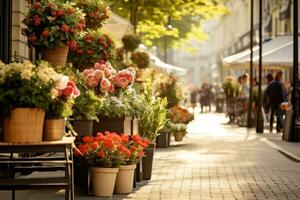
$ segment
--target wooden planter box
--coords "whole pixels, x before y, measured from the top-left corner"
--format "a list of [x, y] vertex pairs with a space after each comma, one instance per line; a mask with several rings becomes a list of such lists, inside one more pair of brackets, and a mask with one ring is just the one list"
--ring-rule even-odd
[[128, 117], [121, 118], [117, 119], [111, 119], [104, 117], [99, 117], [99, 122], [94, 121], [93, 128], [93, 135], [96, 136], [98, 132], [102, 132], [103, 133], [106, 131], [115, 132], [119, 134], [122, 133], [130, 135], [132, 132], [131, 128], [132, 124], [132, 118]]

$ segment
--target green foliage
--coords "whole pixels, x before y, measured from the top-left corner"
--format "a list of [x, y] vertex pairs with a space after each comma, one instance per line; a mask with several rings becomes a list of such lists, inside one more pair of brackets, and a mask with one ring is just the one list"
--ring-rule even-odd
[[126, 116], [127, 114], [127, 107], [125, 103], [119, 98], [114, 96], [108, 96], [101, 98], [101, 106], [98, 107], [97, 112], [97, 116], [103, 116], [112, 119], [118, 118], [122, 118]]
[[122, 40], [123, 44], [123, 48], [127, 51], [132, 52], [136, 49], [138, 48], [138, 47], [141, 42], [139, 38], [139, 37], [134, 34], [131, 34], [123, 36]]
[[127, 108], [126, 107], [127, 116], [139, 118], [139, 117], [143, 111], [143, 107], [144, 107], [142, 99], [140, 94], [137, 94], [136, 90], [132, 88], [125, 90], [120, 96], [120, 98], [124, 104], [125, 104]]
[[103, 26], [105, 19], [106, 21], [109, 17], [109, 8], [105, 2], [101, 0], [74, 0], [77, 6], [81, 9], [82, 9], [85, 14], [86, 14], [85, 17], [86, 28], [91, 29], [97, 29]]
[[143, 108], [142, 112], [139, 118], [139, 131], [142, 137], [147, 139], [153, 143], [155, 142], [159, 130], [162, 129], [166, 121], [167, 110], [166, 107], [167, 103], [167, 99], [157, 98], [153, 97], [153, 93], [152, 86], [151, 84], [148, 84], [145, 89], [144, 93], [142, 94]]
[[43, 1], [34, 3], [30, 8], [28, 13], [26, 17], [22, 22], [28, 27], [22, 30], [23, 35], [27, 37], [29, 46], [33, 46], [39, 49], [49, 48], [52, 49], [59, 46], [66, 45], [69, 41], [73, 41], [77, 39], [77, 33], [83, 29], [84, 25], [84, 15], [79, 8], [74, 8], [75, 4], [67, 1], [66, 3], [60, 0], [43, 0]]
[[55, 99], [50, 103], [48, 108], [46, 110], [46, 115], [48, 119], [66, 118], [72, 115], [72, 108], [74, 101], [75, 100], [71, 99], [64, 98], [64, 100], [60, 99]]
[[[175, 45], [175, 39], [179, 37], [181, 42], [185, 42], [185, 39], [203, 38], [204, 34], [203, 31], [198, 32], [191, 30], [195, 27], [200, 27], [202, 30], [202, 23], [206, 20], [211, 18], [220, 16], [228, 12], [222, 0], [187, 0], [183, 1], [165, 0], [148, 0], [144, 1], [140, 0], [107, 0], [107, 2], [111, 3], [111, 9], [118, 14], [123, 17], [130, 19], [130, 21], [135, 27], [139, 34], [143, 35], [143, 43], [150, 46], [165, 34], [171, 36], [171, 43]], [[168, 23], [171, 23], [173, 27], [171, 31], [165, 28]], [[192, 32], [195, 34], [187, 34]]]
[[177, 132], [186, 132], [187, 128], [187, 125], [183, 123], [175, 123], [168, 121], [169, 122], [165, 123], [165, 125], [162, 131], [164, 132], [168, 132], [172, 133]]
[[85, 90], [84, 92], [81, 92], [81, 95], [75, 99], [75, 100], [74, 104], [72, 108], [73, 112], [73, 118], [77, 120], [94, 120], [98, 121], [97, 112], [98, 107], [102, 106], [101, 105], [101, 102], [99, 98], [95, 95], [93, 91], [89, 90]]
[[108, 61], [112, 62], [115, 58], [116, 51], [114, 42], [112, 38], [108, 34], [104, 34], [99, 30], [94, 31], [90, 31], [86, 32], [80, 36], [80, 38], [77, 43], [70, 47], [70, 51], [68, 55], [68, 61], [73, 63], [74, 67], [80, 70], [86, 69], [91, 67], [97, 62], [101, 63], [105, 63]]

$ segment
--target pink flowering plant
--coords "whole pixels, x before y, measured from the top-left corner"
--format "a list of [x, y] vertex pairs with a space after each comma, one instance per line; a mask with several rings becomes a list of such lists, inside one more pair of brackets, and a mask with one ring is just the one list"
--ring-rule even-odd
[[86, 79], [86, 84], [96, 92], [96, 94], [100, 95], [104, 95], [108, 94], [115, 95], [121, 90], [124, 90], [132, 85], [134, 81], [135, 75], [135, 70], [132, 68], [125, 69], [117, 72], [112, 65], [108, 62], [107, 62], [103, 64], [99, 63], [95, 63], [93, 68], [87, 69], [82, 72], [82, 73]]
[[31, 6], [27, 15], [23, 21], [23, 23], [28, 27], [22, 30], [22, 32], [27, 38], [28, 45], [40, 49], [51, 49], [72, 43], [77, 39], [77, 33], [83, 30], [84, 26], [84, 15], [79, 8], [76, 8], [75, 4], [71, 2], [67, 1], [66, 2], [59, 0], [44, 0], [42, 1], [38, 1]]
[[69, 43], [70, 53], [69, 51], [68, 60], [69, 62], [73, 63], [74, 67], [80, 70], [83, 70], [92, 67], [96, 62], [100, 64], [104, 64], [108, 61], [113, 61], [115, 57], [115, 45], [113, 40], [110, 36], [99, 31], [88, 31], [79, 38], [78, 42], [73, 41]]

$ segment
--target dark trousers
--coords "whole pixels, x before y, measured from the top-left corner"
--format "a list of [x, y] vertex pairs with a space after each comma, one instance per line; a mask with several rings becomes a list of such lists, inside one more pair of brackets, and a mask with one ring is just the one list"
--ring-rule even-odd
[[276, 112], [277, 119], [277, 123], [276, 128], [278, 133], [279, 132], [283, 129], [284, 124], [283, 117], [283, 113], [279, 106], [275, 106], [277, 107], [272, 107], [271, 109], [270, 124], [270, 130], [271, 132], [273, 128], [274, 116]]

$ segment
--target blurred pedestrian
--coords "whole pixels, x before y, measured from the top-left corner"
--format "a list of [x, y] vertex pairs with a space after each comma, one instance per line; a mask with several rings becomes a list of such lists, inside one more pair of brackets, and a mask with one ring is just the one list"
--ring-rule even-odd
[[276, 75], [274, 80], [269, 83], [265, 92], [269, 100], [270, 107], [271, 111], [270, 120], [270, 133], [272, 133], [273, 129], [274, 116], [276, 113], [277, 119], [277, 123], [276, 128], [278, 133], [281, 132], [282, 132], [284, 124], [283, 119], [283, 113], [281, 109], [280, 108], [281, 102], [282, 104], [285, 100], [285, 89], [284, 84], [282, 80], [283, 76], [283, 72], [281, 71], [279, 71]]

